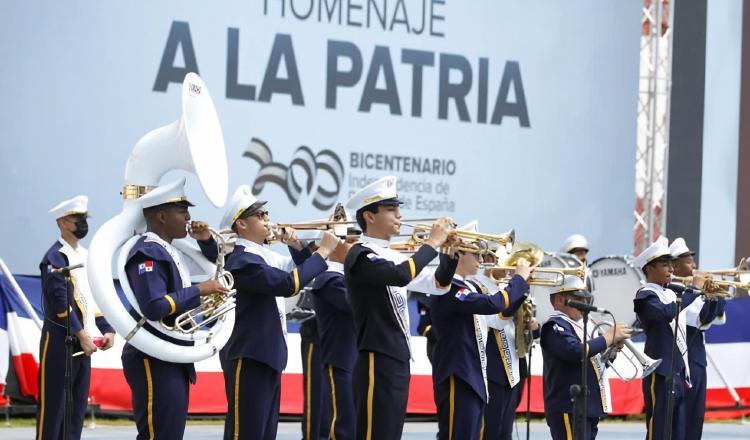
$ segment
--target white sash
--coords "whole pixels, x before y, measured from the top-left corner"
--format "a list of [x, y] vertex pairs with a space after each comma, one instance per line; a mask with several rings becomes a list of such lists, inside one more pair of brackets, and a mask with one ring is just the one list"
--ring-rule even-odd
[[[599, 353], [589, 359], [594, 369], [599, 387], [602, 409], [605, 413], [609, 413], [612, 407], [610, 390], [606, 370], [606, 364], [602, 358], [602, 353]], [[583, 340], [583, 321], [575, 321], [560, 311], [554, 311], [549, 318], [559, 317], [570, 323], [576, 335], [582, 343]], [[588, 338], [589, 342], [594, 337], [599, 335], [594, 333], [596, 326], [590, 324], [587, 328]]]
[[167, 252], [169, 254], [178, 270], [182, 284], [182, 288], [186, 288], [191, 286], [190, 274], [186, 266], [182, 261], [179, 251], [169, 243], [162, 239], [156, 234], [152, 232], [145, 232], [145, 242], [153, 242], [162, 246]]
[[[689, 310], [683, 309], [680, 313], [679, 326], [679, 330], [677, 333], [677, 346], [683, 359], [687, 383], [690, 384], [690, 375], [688, 359], [688, 349], [686, 341], [686, 325], [688, 318], [687, 314]], [[673, 291], [655, 283], [648, 283], [641, 288], [645, 290], [650, 290], [656, 293], [660, 301], [664, 304], [668, 304], [676, 302], [676, 295]], [[675, 320], [674, 319], [669, 323], [674, 335], [675, 329]]]
[[[390, 286], [385, 286], [394, 315], [402, 331], [411, 355], [411, 351], [408, 310], [407, 301], [407, 291], [406, 287]], [[362, 245], [371, 250], [380, 258], [399, 264], [407, 260], [403, 254], [388, 247], [389, 242], [362, 235], [359, 240]]]
[[[483, 379], [487, 401], [489, 400], [488, 384], [487, 379], [487, 360], [486, 347], [487, 327], [487, 323], [484, 315], [473, 314], [472, 316], [474, 327], [474, 332]], [[458, 279], [464, 283], [470, 292], [478, 293], [476, 288], [472, 283], [464, 282], [463, 281], [460, 276], [454, 276], [454, 279]]]

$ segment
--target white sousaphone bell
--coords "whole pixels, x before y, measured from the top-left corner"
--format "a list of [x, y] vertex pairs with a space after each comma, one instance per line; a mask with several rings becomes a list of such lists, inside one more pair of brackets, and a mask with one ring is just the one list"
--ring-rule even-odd
[[[92, 240], [88, 260], [88, 273], [91, 290], [97, 303], [113, 328], [135, 347], [151, 356], [168, 362], [191, 363], [211, 357], [225, 345], [234, 325], [234, 310], [229, 310], [209, 328], [187, 333], [167, 328], [158, 322], [150, 321], [151, 327], [175, 339], [193, 341], [195, 345], [185, 346], [168, 342], [145, 330], [130, 314], [117, 295], [112, 277], [112, 261], [119, 250], [117, 265], [121, 285], [132, 307], [141, 314], [124, 272], [124, 267], [128, 253], [138, 238], [137, 232], [145, 231], [145, 223], [139, 198], [158, 185], [162, 176], [170, 170], [179, 169], [195, 173], [208, 199], [218, 208], [224, 205], [228, 190], [228, 169], [222, 130], [208, 90], [199, 76], [194, 73], [187, 73], [182, 86], [182, 114], [175, 122], [149, 132], [140, 139], [132, 150], [126, 165], [123, 193], [124, 203], [122, 211], [99, 228]], [[172, 244], [194, 261], [207, 274], [214, 274], [217, 266], [203, 257], [198, 248], [182, 240], [175, 240]]]

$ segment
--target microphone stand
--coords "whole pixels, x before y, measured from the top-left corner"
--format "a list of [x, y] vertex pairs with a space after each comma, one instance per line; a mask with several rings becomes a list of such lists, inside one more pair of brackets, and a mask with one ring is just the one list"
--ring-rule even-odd
[[526, 440], [530, 440], [530, 412], [531, 390], [531, 365], [532, 367], [531, 358], [533, 350], [534, 340], [532, 331], [531, 342], [530, 347], [528, 355], [528, 364], [526, 382], [527, 380], [527, 387], [526, 416]]
[[72, 390], [72, 367], [74, 339], [71, 333], [70, 315], [73, 313], [71, 303], [71, 298], [73, 294], [73, 285], [71, 277], [71, 271], [78, 268], [83, 267], [83, 263], [60, 268], [57, 271], [64, 275], [66, 287], [66, 323], [65, 325], [66, 331], [65, 341], [66, 351], [64, 381], [64, 390], [65, 398], [64, 402], [63, 439], [68, 440], [70, 435], [71, 420], [73, 403]]
[[663, 440], [670, 440], [672, 433], [672, 426], [675, 396], [675, 376], [677, 375], [675, 357], [675, 353], [677, 350], [677, 337], [679, 330], [679, 319], [681, 308], [681, 295], [676, 295], [676, 299], [677, 311], [675, 319], [675, 326], [673, 332], [673, 339], [671, 355], [671, 363], [670, 374], [667, 382], [668, 392], [666, 408], [666, 413]]
[[574, 404], [574, 438], [578, 440], [586, 440], [587, 431], [587, 426], [586, 422], [588, 389], [587, 384], [587, 336], [588, 310], [582, 310], [583, 320], [582, 365], [581, 376], [581, 385], [572, 385], [570, 388], [570, 394]]

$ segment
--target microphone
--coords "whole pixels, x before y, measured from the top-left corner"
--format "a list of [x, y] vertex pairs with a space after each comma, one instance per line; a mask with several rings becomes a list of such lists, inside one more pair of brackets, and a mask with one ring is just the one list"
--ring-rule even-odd
[[572, 300], [569, 299], [565, 301], [565, 305], [576, 309], [580, 311], [587, 312], [610, 313], [609, 311], [603, 308], [599, 308], [585, 303]]
[[71, 265], [59, 268], [53, 270], [53, 272], [61, 273], [62, 275], [67, 276], [69, 275], [71, 271], [84, 267], [84, 263], [80, 263], [75, 265]]

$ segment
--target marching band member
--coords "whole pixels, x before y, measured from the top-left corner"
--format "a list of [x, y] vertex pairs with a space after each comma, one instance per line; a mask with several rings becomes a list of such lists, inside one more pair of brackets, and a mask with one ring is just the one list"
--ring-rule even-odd
[[[148, 231], [142, 235], [129, 252], [125, 269], [128, 281], [143, 317], [132, 307], [129, 312], [138, 321], [145, 319], [156, 321], [163, 320], [172, 326], [177, 315], [200, 305], [199, 296], [228, 292], [217, 280], [209, 280], [196, 285], [191, 285], [189, 270], [176, 248], [171, 245], [172, 241], [186, 237], [188, 223], [191, 219], [188, 208], [194, 205], [187, 200], [184, 191], [185, 178], [159, 187], [140, 198]], [[187, 416], [189, 393], [189, 383], [195, 383], [195, 370], [192, 363], [176, 363], [163, 361], [147, 354], [127, 343], [122, 352], [123, 372], [132, 393], [133, 410], [138, 431], [137, 439], [182, 439]], [[217, 254], [217, 247], [205, 223], [195, 221], [192, 225], [190, 235], [197, 240], [205, 254]], [[189, 342], [172, 338], [154, 329], [146, 322], [143, 328], [163, 339], [178, 345], [188, 345]]]
[[[721, 325], [725, 323], [725, 316], [724, 311], [726, 304], [726, 299], [713, 296], [708, 299], [702, 295], [692, 295], [693, 299], [689, 303], [688, 294], [683, 294], [683, 306], [685, 310], [688, 354], [688, 361], [691, 387], [687, 390], [685, 398], [686, 434], [686, 440], [701, 439], [705, 410], [707, 380], [706, 373], [707, 362], [704, 335], [704, 331], [714, 324]], [[696, 267], [694, 259], [694, 253], [687, 247], [683, 238], [678, 238], [673, 241], [669, 249], [673, 259], [674, 275], [681, 277], [691, 277]]]
[[267, 202], [257, 200], [251, 193], [249, 186], [243, 184], [235, 192], [221, 221], [221, 229], [232, 228], [238, 236], [233, 252], [226, 258], [226, 269], [233, 274], [236, 292], [236, 320], [232, 334], [221, 353], [228, 404], [224, 435], [224, 439], [272, 439], [276, 437], [280, 399], [281, 374], [287, 363], [286, 326], [283, 297], [296, 296], [304, 286], [327, 268], [325, 260], [340, 240], [327, 231], [322, 238], [320, 248], [313, 253], [303, 246], [292, 229], [287, 229], [281, 238], [289, 247], [292, 258], [282, 256], [263, 245], [269, 235], [269, 215], [264, 206]]
[[389, 240], [400, 231], [401, 217], [395, 177], [385, 177], [371, 183], [359, 191], [347, 203], [347, 209], [356, 212], [357, 222], [364, 234], [348, 253], [344, 266], [345, 278], [355, 320], [358, 345], [358, 354], [353, 373], [353, 382], [356, 412], [356, 438], [361, 439], [395, 440], [401, 438], [406, 410], [410, 376], [410, 331], [406, 292], [407, 288], [423, 291], [414, 284], [438, 285], [447, 293], [453, 273], [441, 264], [436, 271], [423, 271], [426, 265], [438, 255], [438, 250], [448, 238], [452, 222], [445, 218], [439, 219], [432, 227], [427, 243], [409, 258], [389, 248]]
[[[638, 290], [634, 299], [634, 308], [646, 336], [645, 353], [653, 359], [662, 359], [661, 365], [642, 383], [646, 412], [646, 422], [649, 439], [663, 439], [667, 409], [667, 400], [670, 393], [668, 387], [670, 374], [674, 371], [674, 403], [672, 417], [672, 439], [684, 440], [686, 426], [684, 400], [686, 390], [689, 386], [690, 377], [684, 313], [680, 314], [677, 335], [677, 350], [674, 357], [675, 364], [673, 369], [672, 361], [675, 320], [680, 309], [678, 301], [679, 297], [674, 291], [667, 287], [673, 273], [672, 258], [666, 238], [662, 237], [641, 253], [633, 262], [634, 266], [642, 269], [646, 277], [647, 284]], [[694, 283], [698, 289], [702, 288], [704, 279], [696, 275]]]
[[[572, 422], [573, 416], [573, 406], [571, 402], [570, 387], [575, 384], [580, 384], [583, 352], [583, 313], [577, 309], [566, 305], [567, 300], [581, 301], [591, 297], [584, 282], [576, 276], [565, 276], [562, 285], [551, 293], [550, 298], [554, 311], [542, 327], [541, 337], [543, 360], [544, 407], [546, 420], [554, 440], [562, 439], [573, 440]], [[631, 330], [623, 324], [610, 327], [602, 336], [591, 323], [587, 326], [588, 338], [585, 348], [589, 361], [584, 368], [588, 368], [586, 385], [588, 389], [586, 423], [587, 439], [596, 438], [598, 421], [609, 412], [611, 407], [611, 399], [605, 361], [601, 356], [607, 347], [620, 343], [630, 337]]]
[[565, 239], [560, 249], [560, 252], [575, 255], [583, 264], [587, 264], [587, 255], [589, 251], [589, 246], [586, 237], [580, 234], [573, 234]]
[[587, 256], [589, 252], [589, 246], [587, 238], [580, 234], [574, 234], [566, 238], [559, 252], [571, 254], [577, 257], [580, 262], [585, 266], [585, 275], [584, 280], [588, 290], [593, 291], [593, 281], [588, 264]]
[[[513, 431], [513, 424], [515, 420], [515, 411], [520, 402], [524, 387], [524, 379], [530, 374], [527, 362], [521, 359], [516, 348], [516, 337], [524, 337], [524, 335], [516, 335], [515, 314], [523, 301], [511, 305], [511, 307], [493, 316], [487, 318], [490, 325], [487, 341], [487, 371], [489, 399], [484, 415], [484, 440], [511, 440]], [[530, 321], [526, 323], [526, 328], [531, 331], [534, 339], [538, 339], [540, 324], [533, 316]]]
[[[526, 260], [520, 260], [516, 272], [506, 289], [485, 294], [487, 288], [466, 277], [475, 276], [482, 261], [480, 255], [457, 251], [458, 258], [453, 258], [453, 264], [457, 264], [450, 291], [445, 295], [434, 297], [431, 313], [436, 340], [433, 369], [433, 379], [435, 400], [438, 412], [438, 439], [480, 439], [483, 417], [488, 397], [487, 380], [485, 342], [487, 334], [486, 325], [483, 315], [495, 315], [520, 305], [526, 299], [530, 288], [526, 282], [532, 270]], [[451, 258], [441, 254], [441, 260]]]
[[[344, 277], [344, 263], [347, 254], [353, 243], [353, 237], [338, 243], [329, 258], [327, 270], [315, 278], [312, 289], [314, 311], [320, 335], [320, 353], [325, 381], [325, 387], [330, 407], [330, 414], [329, 438], [340, 440], [354, 439], [356, 418], [352, 380], [352, 373], [357, 356], [356, 333], [354, 320]], [[350, 229], [350, 235], [360, 232]]]
[[64, 419], [66, 348], [65, 344], [66, 321], [69, 316], [74, 352], [83, 351], [85, 355], [72, 358], [71, 381], [73, 400], [69, 438], [80, 439], [88, 400], [90, 377], [90, 355], [98, 350], [91, 337], [97, 329], [104, 335], [101, 348], [105, 350], [113, 346], [115, 332], [97, 309], [88, 286], [86, 267], [71, 270], [72, 297], [68, 297], [65, 277], [57, 269], [86, 262], [88, 250], [78, 243], [88, 233], [88, 198], [82, 195], [62, 202], [49, 211], [56, 220], [61, 236], [46, 253], [40, 265], [42, 284], [42, 300], [44, 320], [40, 342], [40, 352], [39, 397], [37, 414], [36, 439], [57, 439], [65, 436], [63, 432]]

